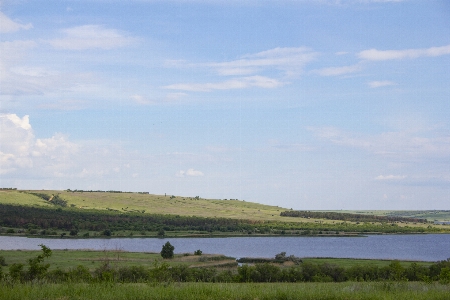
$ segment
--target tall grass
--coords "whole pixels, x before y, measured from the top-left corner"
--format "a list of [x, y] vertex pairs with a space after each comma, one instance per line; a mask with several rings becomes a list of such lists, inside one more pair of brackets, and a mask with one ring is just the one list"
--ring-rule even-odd
[[73, 283], [63, 284], [50, 284], [34, 283], [10, 285], [6, 283], [0, 284], [0, 299], [94, 299], [98, 300], [107, 299], [175, 299], [197, 300], [206, 299], [393, 299], [397, 300], [406, 299], [410, 300], [429, 299], [449, 299], [450, 291], [450, 285], [430, 284], [407, 282], [394, 283], [388, 282], [366, 283], [345, 282], [347, 283], [298, 283], [292, 284], [282, 283], [272, 284], [266, 283], [262, 284], [210, 283], [136, 284], [110, 284], [106, 283], [86, 284], [77, 284]]

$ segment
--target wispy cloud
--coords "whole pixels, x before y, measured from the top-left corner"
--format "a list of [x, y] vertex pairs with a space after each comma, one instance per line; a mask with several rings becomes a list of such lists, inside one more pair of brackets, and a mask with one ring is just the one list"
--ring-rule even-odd
[[192, 168], [189, 169], [185, 171], [183, 170], [178, 171], [176, 174], [177, 177], [183, 177], [188, 176], [195, 177], [204, 176], [204, 173], [200, 171], [196, 170], [195, 170]]
[[375, 180], [385, 181], [400, 180], [404, 179], [408, 176], [404, 175], [380, 175], [376, 177], [375, 176]]
[[360, 59], [376, 61], [393, 60], [408, 59], [412, 59], [422, 57], [434, 57], [439, 56], [446, 55], [450, 54], [450, 45], [446, 45], [446, 46], [426, 48], [427, 49], [416, 49], [394, 50], [383, 50], [371, 49], [362, 51], [357, 55]]
[[363, 149], [373, 154], [388, 157], [402, 157], [406, 158], [419, 157], [425, 158], [450, 157], [450, 137], [432, 132], [425, 132], [426, 137], [418, 132], [399, 131], [395, 132], [386, 132], [376, 135], [365, 135], [346, 132], [334, 127], [309, 127], [308, 129], [314, 133], [318, 137], [322, 139], [327, 140], [336, 145]]
[[396, 85], [396, 83], [391, 81], [370, 81], [372, 82], [368, 82], [369, 87], [372, 88], [378, 88], [388, 86], [392, 86]]
[[236, 60], [224, 62], [209, 63], [205, 65], [215, 69], [221, 75], [229, 76], [230, 75], [243, 75], [254, 74], [269, 69], [277, 69], [282, 71], [289, 75], [301, 73], [304, 66], [316, 58], [318, 54], [309, 48], [303, 47], [281, 48], [280, 47], [252, 54], [243, 55], [242, 57]]
[[50, 40], [48, 41], [54, 48], [66, 50], [102, 49], [107, 50], [115, 48], [127, 46], [137, 40], [115, 29], [109, 29], [99, 25], [84, 25], [61, 30], [61, 32], [66, 36], [63, 38]]
[[14, 32], [23, 29], [23, 30], [27, 30], [33, 28], [33, 25], [30, 23], [26, 24], [22, 24], [18, 22], [16, 22], [12, 20], [2, 12], [0, 10], [0, 32], [3, 33]]
[[163, 87], [163, 88], [167, 89], [189, 91], [204, 92], [208, 92], [214, 90], [244, 89], [245, 88], [255, 87], [266, 88], [275, 88], [283, 85], [284, 83], [279, 81], [279, 80], [263, 76], [251, 76], [247, 77], [242, 77], [215, 83], [184, 83], [168, 85]]
[[316, 73], [322, 76], [336, 76], [348, 74], [357, 72], [361, 70], [361, 66], [357, 64], [357, 65], [346, 66], [338, 67], [330, 67], [312, 71], [314, 73]]
[[[241, 89], [254, 87], [265, 88], [276, 88], [288, 83], [286, 79], [300, 75], [305, 65], [315, 59], [319, 54], [306, 47], [293, 47], [291, 48], [276, 48], [256, 53], [243, 55], [236, 60], [221, 62], [197, 63], [188, 63], [182, 60], [169, 60], [164, 64], [168, 67], [176, 67], [181, 68], [185, 67], [194, 68], [206, 68], [211, 70], [219, 76], [224, 76], [231, 77], [231, 79], [223, 81], [200, 83], [180, 83], [167, 85], [162, 88], [175, 90], [208, 92], [215, 90]], [[266, 75], [270, 72], [270, 76]]]

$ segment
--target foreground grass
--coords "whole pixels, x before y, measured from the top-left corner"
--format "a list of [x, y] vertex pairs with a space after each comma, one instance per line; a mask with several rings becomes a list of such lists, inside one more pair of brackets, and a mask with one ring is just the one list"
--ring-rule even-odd
[[[46, 259], [46, 263], [50, 264], [49, 270], [53, 270], [58, 269], [67, 271], [80, 265], [90, 270], [91, 272], [108, 262], [113, 267], [118, 268], [122, 267], [141, 266], [147, 268], [153, 268], [155, 261], [162, 261], [160, 253], [132, 252], [120, 251], [102, 251], [80, 250], [52, 250], [52, 256]], [[163, 260], [171, 266], [184, 265], [191, 267], [216, 267], [225, 264], [231, 264], [235, 263], [235, 259], [221, 255], [214, 255], [204, 254], [201, 256], [185, 253], [187, 254], [176, 254], [173, 259], [167, 260]], [[30, 257], [35, 257], [42, 251], [34, 250], [0, 250], [0, 254], [8, 265], [16, 263], [25, 263]]]
[[109, 284], [105, 283], [89, 284], [39, 284], [0, 284], [0, 299], [94, 299], [98, 300], [109, 299], [190, 299], [196, 300], [207, 299], [393, 299], [397, 300], [404, 299], [412, 300], [427, 299], [449, 299], [450, 291], [450, 285], [428, 284], [413, 282], [401, 282], [397, 283], [387, 282], [368, 283], [347, 282], [343, 283], [278, 283], [274, 284], [268, 283], [255, 284], [251, 283], [183, 283], [161, 284]]
[[[118, 268], [122, 267], [141, 266], [148, 268], [152, 268], [154, 264], [155, 260], [161, 260], [161, 255], [157, 253], [114, 251], [71, 250], [52, 250], [52, 256], [46, 259], [46, 262], [50, 264], [49, 270], [59, 269], [64, 270], [75, 268], [80, 265], [90, 270], [91, 272], [98, 268], [106, 262], [108, 262], [113, 266]], [[222, 255], [212, 255], [204, 254], [201, 256], [185, 253], [187, 254], [176, 254], [172, 260], [165, 260], [170, 266], [181, 265], [185, 265], [191, 267], [219, 267], [224, 264], [230, 265], [236, 261], [232, 258], [226, 257]], [[326, 263], [340, 266], [346, 268], [361, 265], [383, 267], [388, 266], [392, 260], [362, 259], [336, 258], [302, 258], [303, 262], [308, 262], [316, 264], [321, 264]], [[0, 256], [3, 256], [7, 264], [22, 263], [26, 261], [31, 257], [37, 256], [40, 252], [39, 250], [0, 250]], [[410, 261], [399, 261], [400, 265], [406, 268], [413, 262]], [[431, 266], [432, 262], [421, 262], [414, 262], [425, 267]]]

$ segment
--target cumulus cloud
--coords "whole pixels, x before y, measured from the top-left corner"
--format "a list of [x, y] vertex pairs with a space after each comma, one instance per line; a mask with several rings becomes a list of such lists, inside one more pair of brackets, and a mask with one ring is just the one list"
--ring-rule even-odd
[[192, 168], [189, 169], [185, 171], [183, 170], [178, 171], [176, 174], [177, 177], [183, 177], [188, 176], [195, 177], [204, 176], [204, 173], [200, 171], [196, 170], [195, 170]]
[[242, 77], [215, 83], [186, 83], [167, 85], [162, 88], [168, 89], [188, 91], [207, 92], [214, 90], [244, 89], [245, 88], [255, 87], [266, 88], [275, 88], [283, 85], [284, 83], [276, 79], [271, 78], [263, 76], [251, 76], [247, 77]]
[[84, 25], [61, 30], [65, 37], [65, 38], [49, 40], [48, 42], [55, 48], [65, 50], [75, 50], [98, 49], [102, 49], [107, 50], [115, 48], [127, 46], [134, 42], [136, 39], [125, 35], [125, 34], [115, 29], [109, 29], [99, 25]]
[[372, 88], [376, 88], [388, 86], [393, 86], [397, 84], [391, 81], [370, 81], [372, 82], [368, 82], [369, 87]]
[[446, 46], [426, 48], [427, 49], [416, 49], [394, 50], [383, 50], [371, 49], [362, 51], [357, 55], [360, 59], [376, 61], [395, 60], [408, 59], [412, 59], [422, 57], [434, 57], [439, 56], [446, 55], [450, 54], [450, 45], [446, 45]]
[[0, 114], [0, 164], [1, 174], [9, 173], [19, 169], [28, 169], [39, 166], [44, 166], [44, 168], [63, 167], [65, 163], [70, 161], [68, 158], [74, 153], [76, 153], [78, 149], [77, 145], [68, 141], [66, 136], [61, 134], [57, 134], [50, 138], [44, 139], [40, 139], [36, 138], [29, 122], [29, 117], [25, 116], [21, 118], [15, 114]]
[[30, 23], [26, 24], [22, 24], [18, 22], [13, 21], [2, 12], [0, 10], [0, 32], [3, 33], [14, 32], [23, 29], [23, 30], [27, 30], [33, 28], [33, 25]]

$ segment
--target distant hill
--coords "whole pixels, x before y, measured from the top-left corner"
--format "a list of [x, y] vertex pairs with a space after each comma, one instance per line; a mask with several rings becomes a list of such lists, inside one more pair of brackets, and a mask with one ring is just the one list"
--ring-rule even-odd
[[[334, 219], [324, 218], [317, 214], [295, 216], [287, 212], [293, 212], [290, 209], [233, 199], [205, 199], [198, 196], [194, 197], [167, 195], [158, 195], [147, 193], [138, 193], [115, 191], [45, 190], [30, 190], [0, 189], [0, 204], [9, 204], [36, 207], [45, 207], [52, 208], [60, 206], [81, 210], [90, 210], [109, 211], [124, 214], [132, 213], [153, 214], [161, 214], [215, 218], [225, 218], [246, 220], [288, 222], [295, 223], [333, 223], [346, 219], [338, 218]], [[450, 220], [450, 211], [379, 211], [375, 210], [353, 211], [345, 210], [331, 211], [311, 211], [315, 212], [328, 212], [350, 214], [427, 219], [429, 221], [445, 221]], [[424, 226], [417, 223], [416, 226]]]
[[0, 190], [0, 203], [40, 207], [53, 207], [55, 199], [59, 201], [64, 201], [66, 206], [81, 209], [108, 210], [123, 213], [136, 212], [140, 212], [148, 214], [168, 214], [185, 216], [216, 217], [239, 219], [263, 220], [286, 221], [286, 218], [280, 217], [280, 212], [287, 210], [286, 208], [255, 203], [234, 199], [206, 199], [199, 197], [189, 197], [169, 195], [157, 195], [146, 193], [137, 193], [113, 191], [77, 191], [45, 190]]

